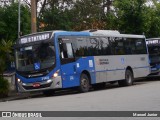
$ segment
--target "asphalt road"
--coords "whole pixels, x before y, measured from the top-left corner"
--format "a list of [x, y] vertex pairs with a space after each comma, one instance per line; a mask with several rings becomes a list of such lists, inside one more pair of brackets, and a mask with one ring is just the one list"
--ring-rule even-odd
[[[60, 92], [58, 93], [54, 96], [49, 97], [45, 97], [42, 95], [40, 95], [36, 97], [25, 99], [11, 101], [5, 102], [0, 102], [0, 111], [160, 111], [160, 80], [156, 80], [154, 79], [152, 80], [143, 80], [135, 82], [136, 83], [132, 86], [126, 87], [120, 87], [116, 84], [112, 85], [107, 85], [106, 88], [97, 90], [93, 90], [87, 93], [79, 93], [70, 91]], [[72, 117], [70, 118], [55, 118], [58, 119], [65, 119], [70, 120], [75, 119], [82, 120], [80, 119], [91, 120], [96, 120], [100, 119], [109, 120], [124, 120], [124, 118], [118, 118], [110, 117], [112, 118], [106, 117], [107, 118], [102, 117], [98, 118], [86, 117], [87, 118], [82, 117], [76, 118]], [[156, 120], [160, 119], [160, 118], [154, 117], [144, 117], [146, 118], [141, 117], [141, 118], [132, 117], [130, 118], [125, 118], [125, 120], [131, 120], [129, 119], [137, 120], [141, 119], [142, 120]], [[52, 119], [50, 118], [45, 118], [48, 119]]]

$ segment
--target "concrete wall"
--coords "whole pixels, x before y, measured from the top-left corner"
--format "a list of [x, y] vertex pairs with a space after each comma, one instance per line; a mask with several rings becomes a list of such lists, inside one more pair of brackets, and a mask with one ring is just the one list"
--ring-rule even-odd
[[15, 91], [16, 90], [15, 83], [15, 72], [11, 71], [13, 72], [5, 72], [4, 74], [4, 78], [8, 80], [10, 87], [10, 91]]

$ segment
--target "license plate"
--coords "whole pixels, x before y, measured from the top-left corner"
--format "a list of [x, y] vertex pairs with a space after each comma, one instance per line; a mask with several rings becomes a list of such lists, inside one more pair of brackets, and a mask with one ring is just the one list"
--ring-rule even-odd
[[41, 85], [39, 83], [35, 83], [34, 82], [33, 87], [39, 87]]

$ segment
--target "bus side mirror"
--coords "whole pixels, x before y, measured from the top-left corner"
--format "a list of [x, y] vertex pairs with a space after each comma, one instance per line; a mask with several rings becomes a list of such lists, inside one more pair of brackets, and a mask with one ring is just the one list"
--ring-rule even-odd
[[61, 46], [63, 43], [62, 39], [60, 38], [58, 38], [58, 41]]

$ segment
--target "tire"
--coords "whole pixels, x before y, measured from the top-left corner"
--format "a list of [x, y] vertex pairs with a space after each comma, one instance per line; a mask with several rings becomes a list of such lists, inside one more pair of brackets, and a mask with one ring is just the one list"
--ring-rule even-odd
[[129, 70], [127, 69], [125, 73], [125, 80], [122, 80], [118, 81], [119, 86], [129, 86], [133, 85], [134, 77], [133, 78], [133, 73]]
[[89, 79], [87, 75], [82, 73], [80, 78], [80, 82], [79, 91], [83, 93], [86, 92], [88, 92], [90, 87], [90, 84]]
[[43, 90], [43, 95], [48, 96], [53, 96], [55, 92], [54, 90], [45, 90], [44, 92]]

